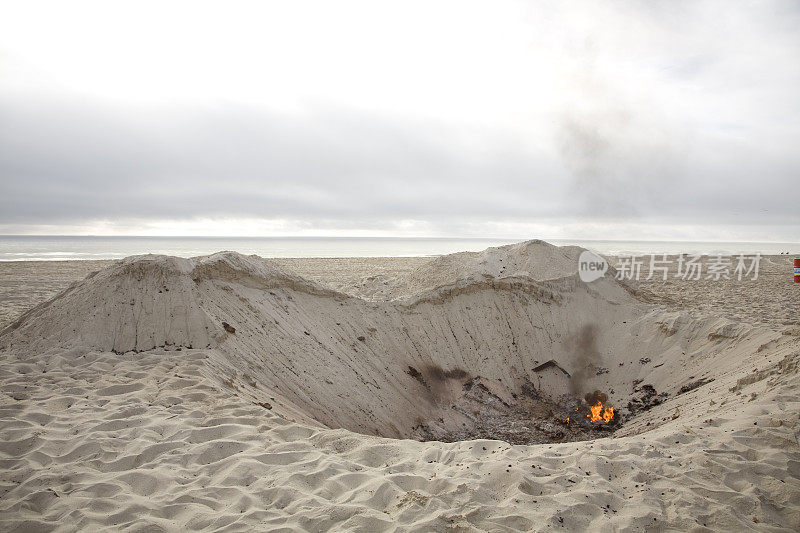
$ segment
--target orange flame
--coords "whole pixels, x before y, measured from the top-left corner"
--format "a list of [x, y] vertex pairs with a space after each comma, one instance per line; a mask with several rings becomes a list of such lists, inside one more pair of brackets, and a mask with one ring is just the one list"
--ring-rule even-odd
[[590, 408], [590, 412], [587, 416], [591, 422], [595, 422], [601, 420], [608, 424], [613, 418], [614, 416], [614, 407], [606, 407], [599, 401]]

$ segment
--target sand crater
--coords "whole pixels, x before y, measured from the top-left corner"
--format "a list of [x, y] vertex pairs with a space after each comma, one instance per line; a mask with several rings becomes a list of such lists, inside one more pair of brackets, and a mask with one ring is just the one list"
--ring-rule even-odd
[[719, 361], [735, 344], [730, 341], [747, 337], [750, 344], [761, 342], [750, 327], [717, 318], [698, 319], [681, 312], [670, 313], [639, 301], [633, 290], [607, 276], [589, 284], [580, 281], [575, 272], [580, 249], [533, 241], [477, 253], [440, 257], [398, 284], [415, 287], [399, 298], [368, 300], [316, 284], [261, 258], [228, 252], [192, 259], [157, 256], [132, 257], [70, 287], [53, 300], [34, 309], [3, 332], [3, 346], [31, 350], [78, 347], [112, 351], [128, 357], [153, 349], [202, 351], [207, 374], [224, 389], [292, 421], [395, 438], [454, 440], [488, 437], [519, 444], [606, 437], [609, 428], [585, 423], [585, 394], [601, 390], [626, 426], [613, 425], [624, 434], [645, 429], [645, 422], [631, 424], [636, 413], [674, 397], [693, 383], [712, 384]]

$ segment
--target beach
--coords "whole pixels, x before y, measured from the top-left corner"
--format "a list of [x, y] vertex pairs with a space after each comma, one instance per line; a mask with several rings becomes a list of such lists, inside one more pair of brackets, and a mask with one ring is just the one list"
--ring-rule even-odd
[[0, 356], [0, 533], [399, 532], [800, 532], [800, 217], [796, 197], [800, 172], [800, 2], [671, 2], [234, 2], [135, 3], [6, 1], [0, 9]]
[[[733, 530], [792, 531], [800, 524], [800, 293], [792, 281], [792, 256], [762, 256], [757, 279], [680, 279], [669, 269], [668, 280], [615, 280], [613, 272], [588, 284], [577, 276], [579, 248], [532, 241], [475, 252], [432, 257], [334, 258], [261, 258], [228, 252], [192, 259], [145, 255], [120, 261], [0, 262], [0, 528], [11, 531], [131, 530], [322, 531], [569, 531]], [[616, 413], [612, 424], [566, 421], [566, 397], [587, 417], [581, 399], [598, 391]]]

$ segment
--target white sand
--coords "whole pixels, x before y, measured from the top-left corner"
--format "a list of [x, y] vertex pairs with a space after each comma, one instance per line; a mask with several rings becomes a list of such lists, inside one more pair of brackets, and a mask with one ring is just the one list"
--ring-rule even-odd
[[[798, 371], [800, 327], [765, 316], [770, 306], [755, 306], [753, 320], [731, 320], [709, 306], [686, 306], [687, 283], [666, 295], [663, 288], [623, 286], [608, 277], [587, 285], [576, 278], [578, 248], [559, 248], [535, 242], [422, 261], [398, 273], [389, 269], [324, 285], [300, 275], [289, 260], [273, 261], [227, 253], [192, 260], [154, 256], [130, 258], [80, 282], [26, 314], [0, 334], [0, 529], [253, 530], [463, 530], [467, 531], [566, 530], [796, 530], [800, 520], [800, 407]], [[421, 423], [452, 434], [474, 422], [470, 414], [452, 408], [463, 398], [464, 375], [483, 379], [499, 399], [510, 399], [536, 378], [533, 367], [552, 358], [575, 376], [585, 364], [575, 341], [588, 323], [594, 327], [593, 349], [598, 355], [584, 389], [602, 389], [622, 414], [636, 384], [652, 384], [668, 401], [629, 419], [612, 437], [583, 442], [512, 446], [501, 441], [421, 442], [384, 437], [418, 438]], [[798, 292], [789, 283], [775, 292], [790, 306], [798, 306]], [[681, 387], [702, 378], [714, 381], [680, 395]], [[421, 371], [422, 382], [408, 373], [409, 366]]]

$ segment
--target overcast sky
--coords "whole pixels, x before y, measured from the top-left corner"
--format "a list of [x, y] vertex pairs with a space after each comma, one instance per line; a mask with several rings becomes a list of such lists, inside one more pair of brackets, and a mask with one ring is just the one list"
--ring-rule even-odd
[[800, 4], [796, 2], [658, 2], [408, 2], [190, 2], [3, 2], [0, 11], [0, 233], [216, 235], [363, 235], [800, 241]]

